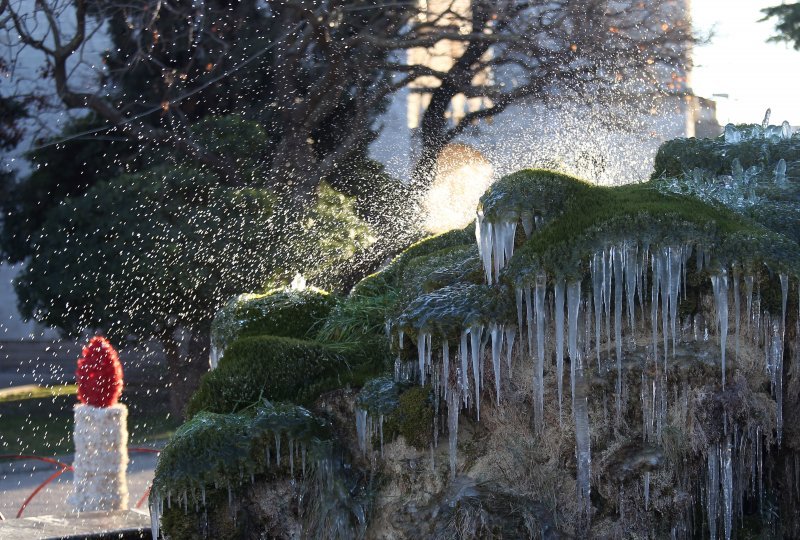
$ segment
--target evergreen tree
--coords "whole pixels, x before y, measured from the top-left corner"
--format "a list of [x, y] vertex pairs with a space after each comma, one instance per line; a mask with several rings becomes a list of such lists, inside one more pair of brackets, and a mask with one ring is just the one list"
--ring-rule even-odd
[[784, 4], [771, 7], [762, 10], [765, 16], [762, 21], [776, 19], [776, 27], [777, 34], [769, 39], [770, 41], [777, 42], [786, 42], [792, 44], [796, 50], [800, 50], [800, 1], [794, 3]]

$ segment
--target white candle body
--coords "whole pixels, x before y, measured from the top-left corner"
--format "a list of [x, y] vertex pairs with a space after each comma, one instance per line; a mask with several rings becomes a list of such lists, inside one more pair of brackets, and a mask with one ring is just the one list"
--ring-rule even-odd
[[74, 438], [75, 450], [73, 491], [69, 498], [70, 504], [78, 511], [104, 511], [128, 509], [129, 503], [127, 480], [128, 451], [127, 406], [118, 404], [103, 409], [79, 403], [74, 410]]

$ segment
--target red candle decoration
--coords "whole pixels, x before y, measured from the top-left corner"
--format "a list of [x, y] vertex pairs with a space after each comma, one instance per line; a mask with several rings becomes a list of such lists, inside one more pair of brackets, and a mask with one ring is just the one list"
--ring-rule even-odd
[[82, 350], [82, 356], [78, 361], [76, 375], [78, 390], [77, 394], [80, 402], [94, 407], [105, 408], [116, 404], [121, 394], [123, 386], [123, 377], [122, 368], [117, 352], [107, 339], [100, 336], [94, 336]]

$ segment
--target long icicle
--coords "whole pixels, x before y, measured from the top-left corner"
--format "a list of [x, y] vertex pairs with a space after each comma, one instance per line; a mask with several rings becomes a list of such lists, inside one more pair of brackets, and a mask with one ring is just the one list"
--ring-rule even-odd
[[621, 417], [622, 399], [622, 391], [623, 387], [622, 380], [622, 333], [623, 287], [624, 282], [623, 271], [622, 250], [619, 248], [612, 249], [613, 259], [614, 284], [615, 336], [616, 364], [617, 371], [616, 390], [616, 410], [617, 418]]
[[540, 434], [543, 431], [544, 423], [544, 381], [543, 381], [545, 346], [545, 307], [546, 285], [546, 276], [540, 274], [536, 279], [535, 298], [536, 328], [537, 334], [537, 353], [535, 377], [535, 386], [536, 390], [535, 403], [535, 423]]
[[564, 351], [564, 307], [565, 285], [563, 279], [559, 279], [555, 285], [555, 301], [556, 357], [557, 392], [559, 405], [559, 420], [561, 421], [563, 402], [563, 373]]
[[595, 337], [595, 345], [598, 373], [602, 372], [601, 359], [601, 345], [602, 323], [602, 297], [603, 293], [602, 289], [603, 285], [602, 267], [602, 257], [600, 253], [595, 253], [592, 260], [591, 267], [591, 275], [594, 311]]
[[509, 380], [512, 376], [512, 359], [513, 349], [516, 339], [517, 330], [512, 323], [505, 328], [506, 357], [508, 372]]
[[483, 327], [479, 325], [475, 325], [470, 328], [470, 348], [472, 364], [473, 382], [474, 387], [475, 403], [477, 414], [477, 419], [480, 420], [480, 389], [481, 391], [480, 374], [481, 341], [483, 332]]
[[721, 351], [722, 387], [725, 388], [726, 380], [726, 352], [728, 325], [728, 290], [727, 271], [723, 268], [718, 275], [711, 277], [717, 315], [717, 319], [719, 331], [719, 338]]
[[571, 397], [573, 408], [575, 397], [575, 387], [576, 369], [579, 363], [579, 355], [577, 343], [578, 326], [578, 322], [581, 294], [580, 296], [581, 282], [579, 281], [569, 282], [567, 289], [568, 321], [568, 351], [570, 362]]
[[495, 378], [496, 400], [498, 407], [500, 403], [501, 379], [501, 363], [502, 345], [504, 334], [504, 330], [503, 325], [492, 323], [490, 326], [491, 350], [493, 373]]

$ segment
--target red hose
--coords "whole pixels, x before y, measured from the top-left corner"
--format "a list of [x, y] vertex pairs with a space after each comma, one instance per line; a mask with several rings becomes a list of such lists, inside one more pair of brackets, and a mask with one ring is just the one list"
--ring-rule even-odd
[[[37, 487], [23, 503], [18, 512], [16, 517], [20, 518], [27, 506], [38, 493], [46, 486], [65, 472], [70, 472], [74, 471], [72, 466], [51, 458], [27, 455], [1, 454], [0, 460], [36, 460], [56, 465], [60, 468]], [[129, 447], [129, 452], [138, 453], [152, 453], [159, 454], [160, 450], [151, 448], [135, 447]], [[139, 509], [150, 493], [151, 487], [149, 485], [144, 494], [137, 503], [135, 507]]]
[[19, 518], [21, 517], [24, 510], [31, 501], [44, 487], [64, 473], [71, 469], [71, 467], [67, 468], [65, 467], [54, 473], [49, 477], [34, 490], [31, 494], [23, 503], [18, 512], [16, 517]]

